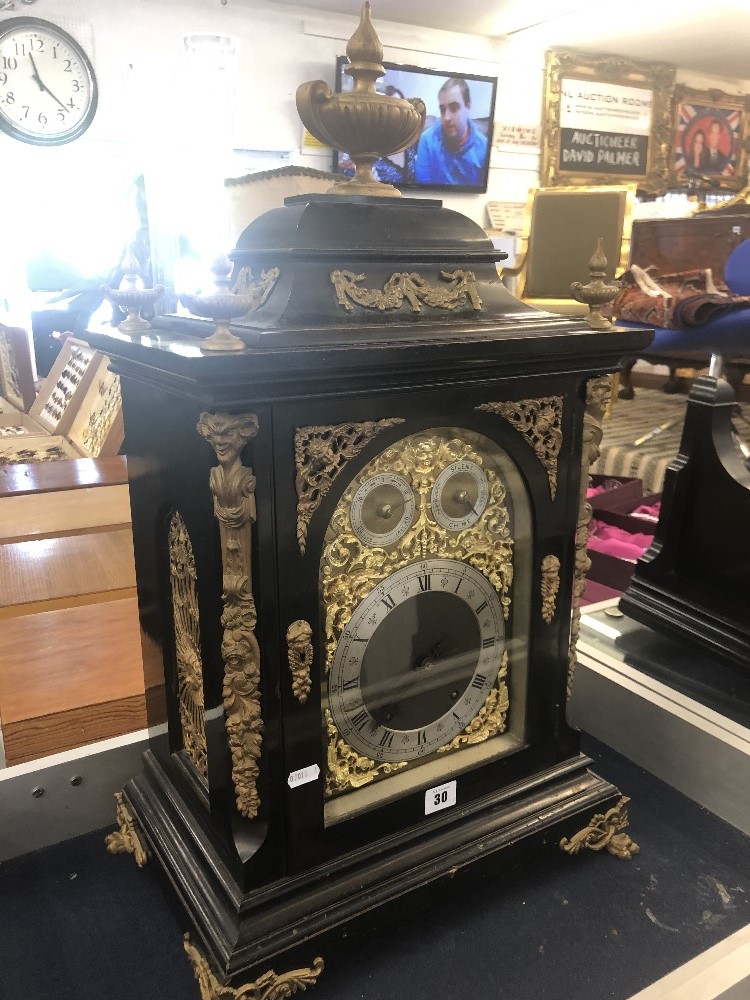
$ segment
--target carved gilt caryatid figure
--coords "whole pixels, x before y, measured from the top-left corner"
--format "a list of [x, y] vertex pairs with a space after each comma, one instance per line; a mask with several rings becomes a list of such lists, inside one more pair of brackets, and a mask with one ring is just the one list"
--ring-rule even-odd
[[221, 649], [225, 667], [223, 689], [226, 728], [232, 760], [232, 774], [238, 811], [249, 819], [256, 816], [260, 805], [257, 785], [263, 726], [260, 704], [260, 651], [255, 635], [257, 617], [251, 578], [251, 527], [256, 518], [255, 495], [255, 478], [251, 469], [242, 464], [241, 453], [247, 442], [258, 433], [257, 418], [252, 414], [202, 413], [197, 426], [198, 431], [212, 446], [220, 463], [210, 471], [210, 486], [214, 499], [214, 513], [219, 523], [223, 569], [223, 595], [224, 609], [221, 620], [224, 631]]
[[546, 624], [551, 624], [555, 616], [557, 596], [560, 585], [560, 561], [555, 555], [547, 555], [542, 559], [541, 571], [542, 617]]

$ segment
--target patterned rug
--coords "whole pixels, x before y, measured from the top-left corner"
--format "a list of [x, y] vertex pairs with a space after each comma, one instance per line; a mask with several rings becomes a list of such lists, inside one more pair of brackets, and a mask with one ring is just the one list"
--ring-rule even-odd
[[[604, 422], [604, 432], [600, 457], [592, 467], [591, 472], [614, 476], [634, 477], [642, 480], [644, 495], [661, 492], [665, 470], [678, 453], [687, 402], [687, 396], [665, 394], [659, 389], [637, 388], [634, 400], [616, 400], [612, 416]], [[739, 437], [750, 447], [750, 403], [742, 403], [738, 414], [733, 421]], [[658, 431], [646, 441], [635, 443], [653, 431]]]

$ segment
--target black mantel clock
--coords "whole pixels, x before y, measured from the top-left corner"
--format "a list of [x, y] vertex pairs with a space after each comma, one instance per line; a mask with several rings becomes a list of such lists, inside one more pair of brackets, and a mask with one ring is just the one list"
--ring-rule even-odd
[[[139, 604], [146, 654], [163, 673], [167, 722], [152, 697], [153, 728], [143, 770], [119, 797], [120, 830], [109, 843], [155, 859], [174, 889], [192, 928], [187, 946], [206, 998], [261, 978], [270, 999], [313, 985], [326, 962], [336, 960], [341, 932], [400, 900], [457, 891], [464, 870], [493, 870], [526, 849], [603, 847], [627, 857], [635, 848], [627, 836], [625, 804], [615, 786], [592, 773], [564, 716], [577, 627], [570, 611], [580, 593], [585, 552], [585, 470], [600, 433], [589, 414], [603, 411], [610, 370], [649, 341], [648, 332], [597, 333], [581, 321], [539, 312], [517, 302], [497, 278], [496, 252], [480, 227], [436, 202], [364, 194], [296, 196], [247, 227], [231, 257], [253, 310], [221, 336], [226, 346], [239, 337], [241, 350], [213, 351], [208, 321], [166, 318], [144, 336], [91, 336], [122, 376]], [[354, 40], [372, 31], [366, 18]]]

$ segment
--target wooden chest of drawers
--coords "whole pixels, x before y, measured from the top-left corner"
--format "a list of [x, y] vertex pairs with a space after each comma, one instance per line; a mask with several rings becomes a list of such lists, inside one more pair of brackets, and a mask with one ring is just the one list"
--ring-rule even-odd
[[636, 220], [632, 226], [630, 262], [644, 268], [653, 266], [652, 274], [664, 274], [695, 268], [712, 268], [715, 278], [722, 278], [724, 266], [729, 255], [740, 242], [750, 238], [750, 214], [718, 215], [682, 219]]

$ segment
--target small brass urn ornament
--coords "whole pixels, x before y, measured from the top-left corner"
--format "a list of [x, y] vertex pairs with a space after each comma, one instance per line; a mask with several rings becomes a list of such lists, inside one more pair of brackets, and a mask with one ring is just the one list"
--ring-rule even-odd
[[601, 314], [602, 307], [616, 298], [621, 286], [619, 281], [605, 282], [604, 279], [608, 262], [603, 249], [603, 238], [599, 237], [597, 248], [589, 262], [590, 281], [585, 285], [578, 281], [571, 284], [571, 294], [577, 301], [589, 305], [589, 315], [585, 318], [588, 325], [596, 330], [606, 331], [612, 328], [612, 322]]
[[416, 142], [424, 126], [426, 110], [423, 100], [416, 98], [408, 100], [382, 95], [376, 91], [375, 81], [384, 74], [383, 47], [370, 21], [370, 2], [363, 3], [359, 25], [349, 41], [346, 50], [350, 63], [344, 71], [354, 79], [354, 90], [347, 93], [333, 93], [323, 81], [309, 82], [298, 87], [296, 98], [298, 112], [305, 126], [318, 140], [348, 154], [356, 167], [355, 177], [337, 181], [328, 192], [334, 194], [400, 197], [400, 192], [392, 185], [379, 182], [372, 173], [372, 166], [380, 157], [399, 152]]
[[213, 277], [213, 288], [205, 294], [180, 294], [180, 301], [195, 316], [212, 319], [216, 325], [213, 333], [203, 341], [201, 349], [205, 351], [230, 351], [243, 350], [245, 346], [244, 342], [230, 331], [231, 321], [247, 314], [258, 303], [254, 294], [233, 293], [230, 276], [231, 262], [226, 255], [218, 255], [210, 266]]
[[140, 333], [151, 329], [151, 323], [140, 315], [141, 309], [154, 304], [163, 294], [165, 290], [164, 285], [157, 285], [151, 288], [145, 288], [139, 273], [139, 264], [131, 245], [123, 261], [123, 277], [118, 289], [113, 289], [106, 285], [99, 286], [102, 294], [110, 301], [127, 312], [127, 318], [118, 324], [118, 329], [125, 333]]

